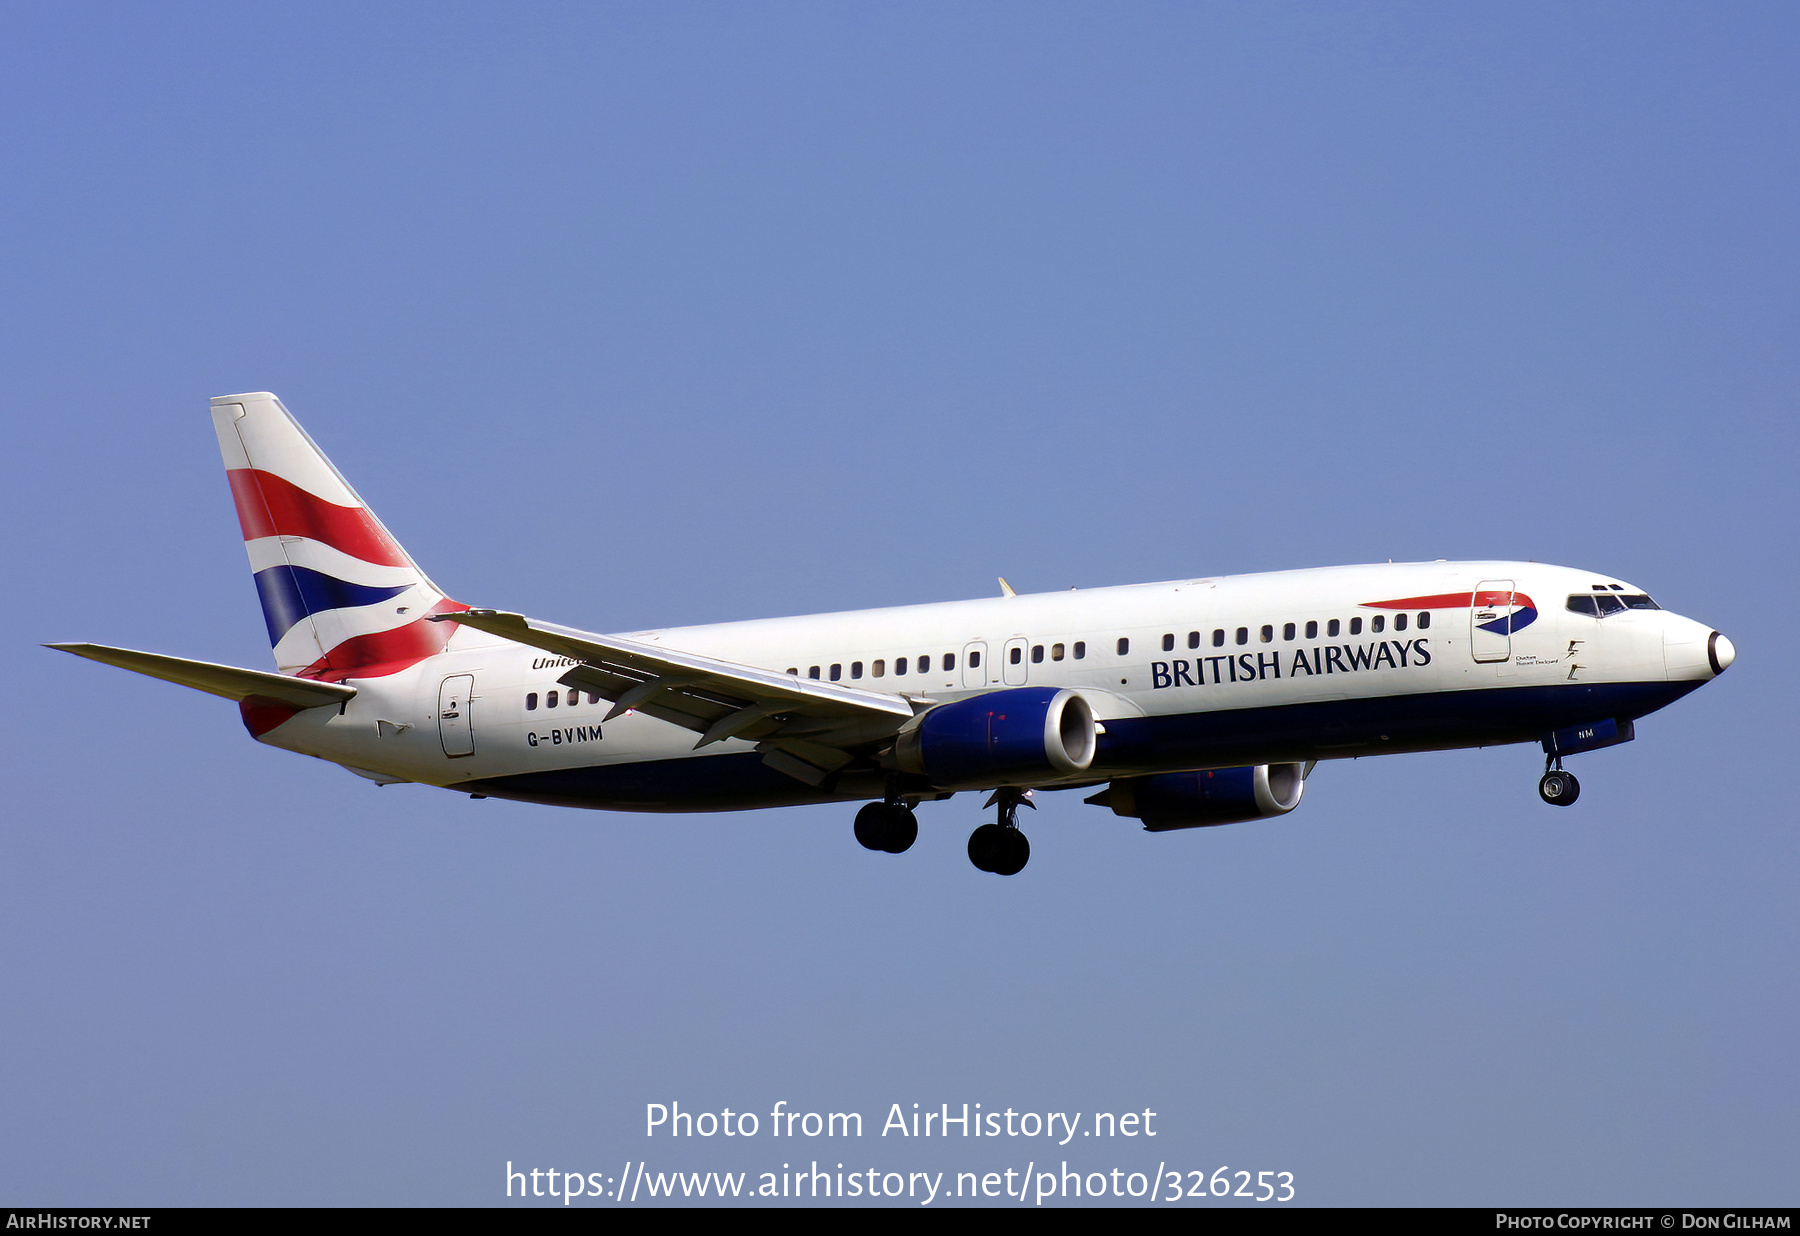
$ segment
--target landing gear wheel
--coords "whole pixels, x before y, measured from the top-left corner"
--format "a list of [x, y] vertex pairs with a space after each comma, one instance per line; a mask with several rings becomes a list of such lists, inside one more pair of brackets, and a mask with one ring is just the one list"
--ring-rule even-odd
[[871, 802], [862, 807], [855, 817], [854, 832], [857, 840], [863, 847], [872, 851], [880, 851], [884, 848], [887, 815], [885, 803]]
[[911, 810], [903, 804], [895, 802], [870, 802], [860, 809], [855, 819], [854, 832], [859, 843], [869, 850], [898, 854], [908, 850], [917, 838], [918, 830], [916, 818]]
[[993, 824], [979, 826], [971, 835], [967, 846], [971, 862], [979, 870], [1006, 876], [1015, 875], [1026, 866], [1030, 855], [1029, 841], [1019, 829]]
[[1016, 875], [1024, 868], [1029, 860], [1030, 852], [1029, 842], [1023, 833], [1015, 829], [1002, 829], [1002, 841], [1001, 854], [989, 869], [994, 873], [1004, 876]]
[[1009, 831], [996, 824], [985, 824], [974, 830], [970, 836], [968, 844], [968, 854], [971, 862], [978, 870], [995, 873], [997, 863], [1001, 860], [1006, 848], [1005, 834]]
[[895, 804], [889, 808], [888, 832], [882, 849], [891, 854], [899, 854], [908, 850], [918, 838], [918, 826], [913, 811], [903, 805]]
[[1546, 772], [1540, 780], [1539, 789], [1540, 797], [1548, 804], [1564, 807], [1572, 805], [1579, 798], [1580, 788], [1579, 782], [1573, 774], [1558, 769]]
[[1030, 849], [1028, 841], [1015, 825], [1019, 806], [1036, 807], [1031, 800], [1032, 790], [1006, 786], [996, 789], [986, 805], [999, 807], [997, 822], [978, 827], [970, 836], [968, 851], [971, 862], [979, 870], [1010, 876], [1022, 871], [1029, 859]]

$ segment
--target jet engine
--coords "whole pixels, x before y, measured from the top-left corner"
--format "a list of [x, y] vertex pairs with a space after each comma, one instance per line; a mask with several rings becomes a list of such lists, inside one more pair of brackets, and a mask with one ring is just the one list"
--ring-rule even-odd
[[944, 788], [1037, 784], [1078, 774], [1089, 767], [1095, 756], [1099, 732], [1092, 709], [1079, 693], [1068, 689], [1030, 687], [996, 691], [937, 706], [916, 717], [898, 734], [894, 756], [901, 770], [919, 775]]
[[1107, 789], [1084, 801], [1111, 808], [1118, 816], [1141, 819], [1148, 831], [1161, 831], [1227, 824], [1286, 814], [1297, 806], [1303, 796], [1306, 767], [1299, 762], [1191, 772], [1170, 773], [1113, 780]]

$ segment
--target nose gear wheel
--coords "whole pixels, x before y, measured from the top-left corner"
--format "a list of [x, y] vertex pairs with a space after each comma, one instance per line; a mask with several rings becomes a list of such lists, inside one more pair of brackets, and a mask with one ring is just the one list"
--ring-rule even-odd
[[1539, 794], [1545, 803], [1562, 807], [1572, 806], [1580, 794], [1580, 785], [1578, 779], [1572, 774], [1558, 769], [1545, 772], [1539, 783]]
[[1566, 807], [1574, 804], [1580, 794], [1580, 783], [1574, 775], [1563, 770], [1561, 756], [1549, 753], [1546, 757], [1546, 770], [1539, 783], [1539, 793], [1542, 800], [1551, 805]]

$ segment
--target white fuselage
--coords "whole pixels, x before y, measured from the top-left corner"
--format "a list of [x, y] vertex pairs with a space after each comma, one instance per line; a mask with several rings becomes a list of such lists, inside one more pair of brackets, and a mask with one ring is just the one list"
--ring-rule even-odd
[[[645, 644], [908, 698], [916, 708], [1004, 687], [1047, 686], [1082, 690], [1106, 730], [1094, 766], [1067, 785], [1088, 785], [1119, 775], [1534, 740], [1559, 726], [1649, 713], [1712, 677], [1706, 626], [1666, 611], [1634, 608], [1594, 617], [1565, 608], [1570, 595], [1638, 593], [1610, 577], [1541, 563], [1439, 562], [1321, 568], [646, 631], [628, 637]], [[822, 791], [751, 766], [755, 744], [731, 739], [696, 751], [693, 732], [636, 712], [603, 722], [609, 702], [558, 684], [575, 662], [465, 628], [437, 655], [395, 675], [349, 679], [359, 693], [341, 709], [309, 709], [261, 740], [343, 764], [368, 775], [542, 801], [641, 810], [713, 809], [880, 796], [880, 773], [853, 774]], [[1496, 584], [1534, 604], [1535, 615], [1482, 607], [1483, 589]]]

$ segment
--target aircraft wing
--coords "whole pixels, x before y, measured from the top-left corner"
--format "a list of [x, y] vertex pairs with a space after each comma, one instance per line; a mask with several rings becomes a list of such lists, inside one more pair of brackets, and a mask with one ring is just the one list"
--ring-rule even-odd
[[357, 695], [354, 687], [126, 649], [83, 643], [58, 643], [44, 646], [242, 702], [252, 698], [302, 708], [336, 705]]
[[732, 737], [755, 742], [769, 765], [814, 784], [853, 758], [844, 748], [888, 739], [918, 710], [902, 697], [772, 671], [634, 641], [572, 629], [504, 612], [480, 609], [434, 615], [431, 620], [455, 622], [581, 662], [558, 680], [614, 701], [608, 720], [631, 709], [698, 733], [697, 749]]

